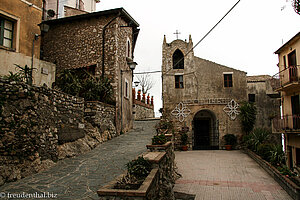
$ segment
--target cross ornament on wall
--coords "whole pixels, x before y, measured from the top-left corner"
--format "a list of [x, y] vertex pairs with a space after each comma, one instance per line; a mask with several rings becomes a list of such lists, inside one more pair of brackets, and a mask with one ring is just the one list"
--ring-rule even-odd
[[172, 33], [176, 35], [176, 39], [178, 39], [178, 35], [182, 33], [178, 32], [178, 31], [177, 29], [175, 33]]

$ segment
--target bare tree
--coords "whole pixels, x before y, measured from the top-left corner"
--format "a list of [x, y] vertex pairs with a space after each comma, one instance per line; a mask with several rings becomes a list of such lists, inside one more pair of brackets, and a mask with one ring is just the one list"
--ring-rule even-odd
[[138, 81], [139, 81], [142, 88], [142, 91], [145, 95], [154, 85], [154, 83], [149, 74], [145, 74], [137, 76]]

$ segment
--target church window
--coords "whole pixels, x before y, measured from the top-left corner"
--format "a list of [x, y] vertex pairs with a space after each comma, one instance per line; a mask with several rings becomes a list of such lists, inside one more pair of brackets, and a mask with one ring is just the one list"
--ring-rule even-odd
[[233, 87], [233, 85], [232, 74], [224, 74], [224, 87]]
[[184, 88], [183, 81], [183, 75], [175, 75], [175, 88]]
[[255, 102], [255, 94], [248, 94], [248, 101], [251, 102]]
[[182, 52], [178, 49], [174, 52], [173, 57], [173, 69], [184, 69], [184, 56]]

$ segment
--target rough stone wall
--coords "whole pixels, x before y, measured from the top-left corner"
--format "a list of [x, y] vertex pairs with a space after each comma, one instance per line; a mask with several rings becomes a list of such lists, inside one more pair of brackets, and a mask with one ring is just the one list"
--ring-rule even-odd
[[255, 104], [257, 108], [257, 112], [255, 128], [256, 127], [268, 128], [271, 129], [271, 120], [276, 117], [280, 117], [280, 98], [272, 98], [271, 94], [272, 96], [273, 92], [271, 93], [267, 90], [270, 88], [270, 81], [268, 80], [263, 80], [259, 81], [247, 81], [247, 94], [255, 94]]
[[154, 107], [150, 105], [149, 105], [137, 100], [134, 100], [134, 106], [135, 120], [145, 119], [149, 118], [153, 118], [155, 117], [154, 112]]
[[118, 117], [116, 120], [117, 133], [122, 130], [125, 132], [132, 128], [133, 117], [132, 116], [132, 104], [131, 91], [128, 98], [124, 98], [125, 90], [125, 78], [129, 83], [128, 87], [132, 89], [132, 73], [127, 63], [127, 42], [129, 39], [133, 53], [133, 38], [132, 27], [120, 17], [114, 18], [118, 14], [112, 15], [103, 15], [99, 17], [95, 17], [83, 18], [75, 20], [67, 20], [63, 22], [57, 21], [57, 23], [46, 22], [50, 27], [49, 31], [44, 34], [42, 46], [44, 59], [50, 62], [56, 63], [57, 69], [64, 68], [80, 68], [92, 65], [96, 65], [96, 76], [100, 76], [102, 73], [102, 34], [104, 26], [113, 20], [107, 27], [105, 31], [104, 56], [104, 60], [105, 76], [111, 80], [114, 90], [114, 94], [116, 101], [116, 110]]
[[49, 167], [54, 164], [57, 160], [77, 155], [87, 151], [93, 148], [98, 144], [111, 138], [116, 135], [115, 128], [110, 115], [114, 112], [112, 107], [103, 108], [106, 106], [101, 104], [99, 109], [95, 109], [94, 121], [107, 122], [101, 129], [85, 120], [84, 98], [76, 97], [57, 91], [42, 87], [29, 86], [23, 83], [9, 82], [0, 78], [0, 179], [0, 186], [1, 184], [19, 179]]
[[[162, 51], [162, 71], [163, 113], [163, 117], [169, 118], [174, 124], [176, 134], [184, 127], [188, 127], [189, 144], [193, 144], [194, 133], [193, 126], [193, 121], [195, 116], [199, 111], [206, 110], [210, 111], [216, 117], [215, 121], [219, 134], [219, 145], [221, 148], [222, 142], [222, 137], [228, 133], [232, 133], [241, 136], [241, 128], [239, 120], [237, 118], [233, 120], [225, 113], [223, 109], [232, 98], [238, 103], [246, 100], [247, 96], [246, 92], [247, 88], [246, 81], [246, 73], [235, 69], [231, 68], [203, 59], [196, 57], [192, 51], [188, 54], [189, 50], [193, 47], [193, 42], [190, 36], [188, 43], [181, 40], [176, 40], [168, 44], [165, 37], [164, 39]], [[172, 115], [172, 112], [180, 102], [184, 102], [184, 104], [190, 111], [182, 123]], [[172, 56], [176, 49], [182, 51], [183, 55], [188, 55], [184, 57], [184, 69], [173, 69], [173, 63]], [[233, 87], [224, 87], [224, 73], [232, 73]], [[183, 80], [184, 88], [175, 88], [175, 75], [183, 75]], [[223, 99], [221, 103], [215, 100], [217, 99]]]

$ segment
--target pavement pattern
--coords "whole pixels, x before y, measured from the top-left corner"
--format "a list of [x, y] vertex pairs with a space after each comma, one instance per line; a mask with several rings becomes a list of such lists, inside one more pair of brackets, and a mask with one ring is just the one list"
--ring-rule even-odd
[[196, 195], [195, 199], [198, 200], [293, 200], [272, 177], [266, 172], [253, 160], [245, 154], [240, 151], [208, 150], [210, 151], [203, 150], [199, 151], [175, 152], [178, 171], [183, 177], [176, 181], [174, 189], [177, 192]]
[[[94, 149], [84, 154], [73, 158], [69, 158], [59, 161], [56, 165], [49, 169], [40, 173], [27, 177], [16, 182], [8, 183], [0, 187], [0, 199], [8, 199], [8, 196], [13, 197], [21, 197], [26, 194], [35, 195], [35, 199], [40, 199], [37, 197], [49, 197], [44, 199], [73, 199], [99, 199], [96, 192], [100, 187], [105, 185], [124, 172], [126, 163], [130, 161], [147, 150], [145, 145], [151, 143], [151, 139], [156, 132], [154, 126], [159, 121], [155, 120], [150, 121], [138, 121], [134, 122], [134, 129], [131, 131], [99, 145]], [[25, 199], [23, 198], [13, 198], [16, 199]]]

